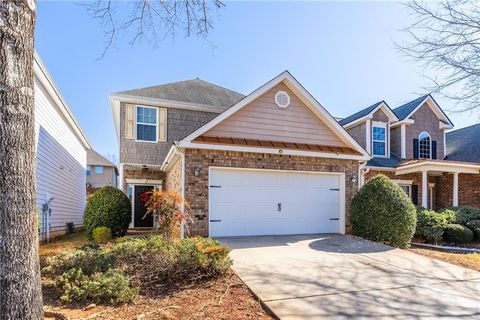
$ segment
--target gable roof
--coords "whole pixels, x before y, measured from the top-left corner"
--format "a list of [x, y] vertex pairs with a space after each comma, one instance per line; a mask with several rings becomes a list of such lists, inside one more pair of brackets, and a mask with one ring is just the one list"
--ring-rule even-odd
[[396, 114], [400, 121], [408, 119], [415, 113], [418, 108], [428, 101], [430, 101], [433, 106], [432, 110], [437, 116], [440, 120], [448, 124], [453, 128], [453, 124], [431, 95], [427, 94], [407, 103], [404, 104], [392, 110]]
[[361, 110], [354, 114], [346, 118], [340, 120], [339, 122], [342, 126], [346, 126], [349, 124], [353, 125], [354, 123], [362, 121], [362, 119], [366, 118], [370, 116], [378, 110], [383, 109], [388, 117], [393, 119], [395, 121], [399, 120], [396, 115], [384, 100], [382, 100], [366, 108]]
[[357, 143], [335, 119], [288, 71], [284, 71], [276, 77], [266, 83], [225, 111], [201, 127], [190, 134], [178, 143], [179, 147], [197, 148], [199, 144], [192, 141], [200, 136], [253, 101], [264, 94], [278, 84], [284, 82], [295, 95], [304, 102], [306, 106], [330, 128], [347, 147], [360, 154], [360, 156], [355, 156], [366, 160], [370, 160], [370, 155]]
[[128, 95], [166, 100], [219, 107], [226, 109], [242, 99], [244, 95], [239, 93], [219, 86], [197, 78], [194, 79], [141, 88], [118, 92], [115, 94], [124, 95]]
[[449, 132], [446, 135], [446, 160], [460, 161], [467, 162], [480, 162], [480, 145], [478, 142], [480, 135], [480, 124], [476, 124], [468, 127]]
[[116, 167], [116, 165], [92, 149], [88, 150], [87, 151], [87, 165], [92, 165], [112, 167]]

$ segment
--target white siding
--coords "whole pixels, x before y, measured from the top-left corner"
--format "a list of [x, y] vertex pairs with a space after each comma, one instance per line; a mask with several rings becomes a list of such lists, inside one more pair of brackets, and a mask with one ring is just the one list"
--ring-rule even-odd
[[86, 201], [86, 149], [60, 111], [39, 81], [35, 79], [34, 89], [35, 93], [35, 108], [37, 167], [36, 172], [37, 194], [37, 202], [40, 212], [42, 212], [42, 205], [51, 197], [55, 198], [51, 204], [51, 230], [64, 229], [66, 222], [74, 222], [76, 226], [83, 225], [83, 213]]

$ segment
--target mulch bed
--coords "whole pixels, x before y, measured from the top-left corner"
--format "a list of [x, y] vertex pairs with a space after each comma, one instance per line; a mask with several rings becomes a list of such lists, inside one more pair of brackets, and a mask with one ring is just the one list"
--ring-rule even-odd
[[86, 305], [62, 305], [55, 293], [44, 289], [44, 308], [50, 316], [44, 319], [200, 319], [259, 319], [264, 320], [276, 318], [264, 308], [261, 303], [238, 277], [232, 270], [224, 276], [218, 279], [196, 284], [189, 287], [184, 287], [180, 290], [176, 290], [169, 294], [158, 297], [146, 296], [140, 296], [138, 300], [131, 304], [127, 304], [115, 307], [109, 306], [91, 306], [85, 310]]

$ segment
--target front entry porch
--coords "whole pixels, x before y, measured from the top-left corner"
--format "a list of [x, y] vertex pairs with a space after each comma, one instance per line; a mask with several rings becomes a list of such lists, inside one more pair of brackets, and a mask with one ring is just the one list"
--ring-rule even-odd
[[[459, 206], [459, 184], [463, 183], [459, 179], [459, 175], [478, 175], [480, 172], [480, 165], [472, 163], [468, 163], [440, 160], [415, 160], [402, 163], [395, 171], [395, 175], [400, 177], [406, 175], [417, 174], [421, 174], [421, 182], [418, 188], [420, 193], [418, 198], [420, 200], [418, 204], [423, 207], [432, 209], [440, 207], [437, 203], [441, 203], [443, 207], [453, 206], [454, 207]], [[448, 197], [450, 204], [443, 199], [435, 199], [437, 194], [444, 198], [448, 192], [444, 188], [450, 188], [450, 193], [451, 197]], [[442, 181], [447, 181], [446, 176], [452, 176], [453, 183], [442, 183]], [[432, 192], [434, 187], [437, 192]], [[438, 183], [432, 184], [432, 180]]]

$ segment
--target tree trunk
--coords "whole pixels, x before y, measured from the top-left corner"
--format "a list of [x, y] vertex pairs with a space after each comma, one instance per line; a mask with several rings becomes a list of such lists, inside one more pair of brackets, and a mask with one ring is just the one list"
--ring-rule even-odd
[[35, 0], [0, 0], [0, 319], [43, 319], [38, 246], [38, 215], [36, 207], [35, 167], [35, 135], [34, 112], [33, 63], [34, 51]]

